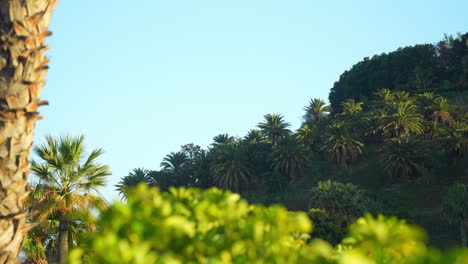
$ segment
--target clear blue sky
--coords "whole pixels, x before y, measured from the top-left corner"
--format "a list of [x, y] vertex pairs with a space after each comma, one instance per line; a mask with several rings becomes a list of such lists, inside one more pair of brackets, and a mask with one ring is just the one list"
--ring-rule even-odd
[[103, 148], [106, 152], [101, 160], [111, 166], [113, 174], [104, 193], [109, 200], [116, 196], [113, 185], [134, 168], [158, 169], [163, 157], [183, 144], [192, 142], [205, 147], [211, 143], [214, 136], [221, 133], [242, 136], [259, 122], [265, 113], [282, 113], [295, 129], [299, 127], [304, 107], [310, 99], [316, 97], [327, 99], [329, 90], [342, 73], [364, 57], [394, 50], [399, 47], [421, 43], [436, 43], [446, 33], [468, 32], [468, 1], [462, 0], [335, 1], [291, 0], [197, 0], [142, 0], [138, 1], [108, 0], [62, 0], [57, 7], [51, 27], [54, 34], [49, 40], [52, 49], [48, 52], [51, 59], [50, 68], [42, 98], [49, 101], [50, 105], [40, 109], [45, 119], [38, 122], [35, 139], [36, 143], [42, 142], [44, 135], [85, 134], [88, 148]]

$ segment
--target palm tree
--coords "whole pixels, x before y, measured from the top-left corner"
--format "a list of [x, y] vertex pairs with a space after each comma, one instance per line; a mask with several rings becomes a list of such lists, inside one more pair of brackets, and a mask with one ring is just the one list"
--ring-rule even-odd
[[454, 122], [454, 119], [451, 114], [452, 107], [451, 106], [448, 102], [446, 98], [445, 98], [440, 97], [435, 99], [434, 103], [430, 109], [432, 113], [433, 120], [447, 126], [451, 126]]
[[395, 97], [391, 90], [384, 88], [382, 89], [380, 89], [374, 93], [375, 101], [375, 105], [377, 109], [381, 109], [389, 105], [395, 101]]
[[410, 94], [408, 92], [404, 91], [397, 91], [393, 94], [396, 102], [406, 102], [410, 100]]
[[302, 176], [305, 164], [305, 156], [303, 151], [294, 138], [290, 137], [281, 140], [278, 148], [272, 154], [272, 167], [273, 171], [287, 177], [291, 180], [294, 180], [301, 176]]
[[213, 138], [214, 143], [212, 145], [216, 147], [216, 146], [226, 144], [231, 144], [235, 141], [234, 137], [233, 137], [228, 134], [219, 134]]
[[[31, 171], [39, 178], [39, 183], [42, 199], [37, 202], [34, 207], [39, 213], [39, 220], [43, 221], [56, 213], [59, 221], [58, 232], [58, 262], [62, 264], [66, 262], [68, 251], [68, 241], [70, 222], [74, 220], [73, 216], [79, 213], [87, 218], [92, 218], [92, 208], [102, 209], [106, 206], [105, 202], [99, 194], [99, 189], [105, 185], [106, 177], [111, 174], [108, 166], [98, 163], [97, 160], [104, 152], [100, 149], [94, 149], [87, 155], [85, 151], [84, 142], [84, 136], [74, 137], [67, 136], [56, 139], [47, 135], [45, 144], [34, 147], [33, 151], [40, 158], [41, 162], [32, 161]], [[88, 219], [82, 218], [83, 222]]]
[[417, 135], [423, 133], [422, 116], [418, 112], [418, 108], [411, 99], [406, 101], [402, 101], [394, 102], [391, 106], [389, 112], [380, 117], [380, 128], [386, 136], [393, 137], [401, 137], [399, 138], [409, 137], [412, 133]]
[[262, 132], [274, 146], [277, 146], [278, 142], [283, 138], [290, 135], [291, 131], [287, 128], [291, 126], [289, 123], [284, 121], [282, 114], [266, 114], [264, 117], [265, 121], [258, 124], [258, 126]]
[[0, 208], [0, 218], [3, 222], [0, 226], [0, 263], [12, 263], [16, 261], [28, 229], [30, 229], [27, 224], [23, 206], [24, 199], [28, 192], [27, 184], [29, 172], [29, 156], [33, 138], [35, 123], [40, 117], [37, 111], [40, 106], [48, 103], [40, 100], [40, 95], [45, 83], [45, 78], [48, 68], [48, 60], [45, 56], [45, 51], [49, 48], [45, 44], [45, 38], [50, 35], [48, 28], [53, 10], [59, 0], [2, 0], [0, 6], [0, 88], [1, 92], [0, 97], [0, 149], [2, 149], [0, 185]]
[[177, 172], [181, 171], [183, 166], [187, 160], [187, 158], [185, 154], [181, 152], [171, 152], [171, 153], [165, 156], [160, 164], [163, 170], [176, 174], [177, 174]]
[[125, 176], [120, 180], [118, 184], [115, 185], [116, 189], [119, 193], [119, 195], [125, 196], [125, 194], [129, 188], [133, 187], [139, 184], [140, 183], [148, 183], [148, 177], [150, 172], [148, 170], [141, 168], [135, 168], [135, 169], [126, 176]]
[[264, 138], [263, 135], [262, 131], [257, 129], [250, 129], [247, 134], [244, 138], [244, 139], [247, 143], [254, 144], [262, 142]]
[[347, 167], [349, 163], [357, 159], [357, 158], [362, 152], [362, 148], [364, 147], [364, 143], [353, 137], [349, 134], [343, 122], [338, 122], [331, 126], [332, 131], [331, 135], [327, 140], [324, 147], [328, 152], [332, 154], [337, 164], [343, 167]]
[[424, 122], [424, 134], [425, 138], [427, 138], [431, 140], [433, 140], [440, 137], [442, 135], [447, 134], [447, 131], [439, 122], [435, 121], [426, 121], [428, 122]]
[[424, 152], [421, 148], [421, 144], [418, 140], [411, 138], [402, 138], [404, 139], [395, 138], [389, 140], [383, 149], [383, 157], [381, 161], [384, 169], [392, 178], [397, 178], [408, 179], [420, 175], [422, 172], [423, 166]]
[[304, 108], [306, 112], [306, 120], [310, 119], [318, 123], [331, 112], [331, 107], [326, 105], [326, 103], [321, 99], [320, 99], [315, 98], [310, 100], [309, 105]]
[[349, 99], [341, 103], [342, 107], [342, 111], [341, 115], [346, 117], [350, 117], [350, 118], [355, 116], [359, 113], [362, 112], [362, 108], [363, 102], [357, 102], [353, 99]]
[[446, 198], [443, 204], [443, 212], [447, 220], [451, 222], [459, 225], [459, 228], [461, 240], [461, 247], [467, 247], [467, 237], [465, 223], [468, 219], [468, 184], [456, 184], [449, 187]]
[[466, 151], [468, 147], [468, 126], [465, 122], [461, 121], [455, 121], [451, 127], [447, 129], [445, 139], [445, 147], [446, 151], [456, 157], [462, 157]]
[[165, 191], [167, 191], [170, 187], [175, 186], [177, 186], [177, 179], [175, 178], [169, 173], [165, 171], [148, 171], [146, 179], [147, 184], [150, 186], [157, 186], [160, 190]]
[[424, 113], [424, 117], [427, 118], [429, 118], [432, 114], [432, 109], [431, 109], [435, 102], [435, 99], [439, 97], [438, 96], [431, 92], [424, 92], [426, 93], [418, 94], [417, 97], [417, 102], [419, 106], [421, 111]]
[[247, 166], [246, 154], [241, 144], [237, 143], [233, 144], [222, 145], [213, 151], [214, 158], [213, 163], [210, 169], [214, 184], [218, 187], [224, 189], [230, 189], [234, 191], [240, 191], [241, 186], [243, 183], [247, 183], [251, 174]]
[[305, 149], [306, 150], [310, 152], [317, 149], [315, 147], [321, 138], [321, 136], [318, 130], [317, 126], [313, 125], [308, 123], [310, 122], [306, 122], [297, 130], [295, 135], [297, 140]]

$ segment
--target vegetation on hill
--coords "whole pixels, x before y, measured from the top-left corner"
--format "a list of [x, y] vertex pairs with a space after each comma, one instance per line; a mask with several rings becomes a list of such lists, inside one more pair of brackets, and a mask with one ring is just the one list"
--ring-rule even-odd
[[411, 93], [420, 93], [424, 91], [468, 91], [468, 33], [454, 37], [446, 35], [444, 39], [436, 44], [427, 44], [404, 47], [392, 52], [375, 55], [371, 58], [367, 57], [362, 61], [356, 64], [349, 70], [343, 73], [330, 91], [329, 98], [332, 108], [337, 111], [341, 111], [342, 107], [341, 103], [348, 99], [363, 101], [372, 96], [375, 91], [382, 88], [387, 88], [393, 91], [399, 90]]

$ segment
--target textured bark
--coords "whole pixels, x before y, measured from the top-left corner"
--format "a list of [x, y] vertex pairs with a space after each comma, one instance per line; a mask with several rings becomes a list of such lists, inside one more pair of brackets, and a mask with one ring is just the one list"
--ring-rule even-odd
[[44, 54], [47, 48], [44, 44], [45, 38], [50, 35], [48, 28], [52, 11], [58, 0], [0, 0], [0, 263], [17, 263], [17, 258], [29, 227], [26, 223], [26, 213], [23, 207], [23, 202], [28, 193], [27, 181], [30, 165], [28, 159], [32, 143], [35, 124], [39, 117], [37, 110], [40, 105], [45, 104], [38, 98], [45, 83], [45, 78], [48, 68], [48, 61]]
[[69, 222], [61, 217], [60, 222], [59, 220], [58, 245], [58, 263], [61, 264], [65, 264], [67, 259], [68, 253], [68, 244], [69, 226]]

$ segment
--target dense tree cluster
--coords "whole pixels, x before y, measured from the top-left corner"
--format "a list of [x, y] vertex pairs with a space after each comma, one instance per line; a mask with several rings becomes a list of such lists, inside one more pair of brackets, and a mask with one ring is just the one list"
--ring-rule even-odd
[[363, 61], [356, 64], [349, 70], [343, 73], [330, 91], [329, 98], [332, 108], [336, 110], [341, 110], [341, 103], [348, 99], [364, 101], [378, 89], [387, 88], [393, 91], [400, 90], [412, 93], [420, 93], [426, 91], [445, 90], [468, 90], [468, 33], [454, 37], [449, 35], [435, 45], [429, 44], [418, 45], [401, 48], [393, 52], [376, 55], [371, 58], [366, 57]]
[[124, 188], [133, 186], [142, 181], [166, 190], [171, 186], [199, 187], [204, 188], [215, 186], [224, 189], [228, 189], [245, 194], [262, 192], [271, 195], [304, 180], [317, 182], [319, 173], [314, 165], [321, 162], [346, 172], [352, 163], [359, 163], [360, 157], [368, 151], [377, 149], [377, 154], [381, 159], [380, 169], [387, 174], [390, 181], [407, 181], [420, 177], [437, 166], [443, 166], [444, 162], [455, 161], [464, 155], [468, 143], [467, 139], [468, 127], [466, 121], [466, 115], [462, 110], [451, 104], [442, 96], [428, 92], [412, 95], [404, 91], [392, 91], [388, 89], [382, 89], [375, 92], [366, 103], [348, 99], [342, 103], [342, 111], [331, 115], [332, 108], [326, 105], [323, 100], [313, 99], [305, 108], [304, 123], [293, 133], [289, 125], [280, 114], [267, 114], [257, 128], [251, 130], [242, 138], [235, 138], [226, 134], [217, 135], [210, 147], [205, 150], [194, 144], [183, 145], [180, 151], [168, 154], [163, 160], [159, 171], [137, 170], [122, 179], [116, 189], [122, 193]]

